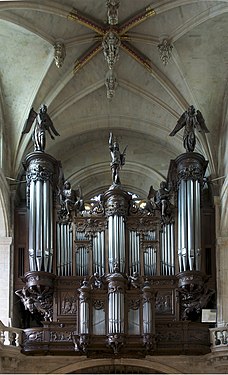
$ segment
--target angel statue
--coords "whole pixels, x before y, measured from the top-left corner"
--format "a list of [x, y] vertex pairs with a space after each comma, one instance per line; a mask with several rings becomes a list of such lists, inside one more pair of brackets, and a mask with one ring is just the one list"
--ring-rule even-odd
[[112, 171], [112, 179], [114, 184], [120, 184], [119, 171], [121, 166], [122, 167], [125, 163], [125, 158], [127, 146], [125, 148], [123, 152], [121, 153], [119, 149], [119, 145], [117, 141], [113, 141], [113, 135], [114, 134], [110, 133], [109, 138], [109, 147], [111, 154], [111, 156], [112, 160], [110, 164]]
[[171, 190], [168, 186], [167, 182], [163, 180], [160, 184], [160, 188], [156, 191], [151, 185], [150, 190], [148, 195], [146, 204], [145, 208], [148, 212], [153, 213], [156, 208], [160, 209], [162, 221], [163, 223], [167, 223], [169, 221], [170, 217], [170, 202]]
[[82, 191], [80, 186], [78, 186], [77, 190], [75, 190], [71, 188], [71, 184], [67, 179], [64, 183], [62, 190], [61, 189], [59, 193], [60, 197], [60, 202], [63, 212], [65, 212], [68, 218], [70, 216], [70, 212], [75, 209], [77, 209], [81, 212], [84, 208], [84, 203], [82, 195]]
[[46, 145], [46, 132], [47, 130], [49, 134], [52, 139], [55, 139], [53, 135], [58, 136], [60, 135], [56, 130], [51, 119], [50, 118], [47, 112], [47, 106], [43, 104], [40, 108], [39, 113], [37, 113], [32, 107], [31, 109], [27, 120], [26, 121], [22, 134], [25, 134], [29, 132], [35, 120], [35, 125], [32, 138], [34, 143], [34, 151], [39, 151], [44, 152]]
[[205, 121], [200, 111], [199, 110], [195, 111], [195, 109], [193, 105], [191, 105], [181, 116], [172, 132], [168, 135], [173, 136], [178, 132], [178, 131], [184, 127], [185, 127], [183, 137], [183, 145], [187, 152], [193, 152], [195, 148], [196, 140], [195, 132], [195, 128], [200, 132], [209, 133], [209, 131], [206, 126]]

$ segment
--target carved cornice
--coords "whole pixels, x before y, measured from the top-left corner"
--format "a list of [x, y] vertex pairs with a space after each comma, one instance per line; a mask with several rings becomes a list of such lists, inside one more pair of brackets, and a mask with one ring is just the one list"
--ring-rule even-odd
[[177, 170], [177, 183], [179, 184], [181, 180], [197, 180], [201, 183], [203, 183], [203, 179], [208, 163], [209, 162], [205, 160], [204, 156], [198, 153], [194, 152], [187, 152], [187, 153], [179, 155], [176, 159], [175, 161]]

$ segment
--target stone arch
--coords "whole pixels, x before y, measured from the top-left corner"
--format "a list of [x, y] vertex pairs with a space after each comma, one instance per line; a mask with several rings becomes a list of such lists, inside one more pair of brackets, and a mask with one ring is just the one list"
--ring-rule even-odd
[[[130, 369], [138, 369], [138, 373], [152, 374], [154, 373], [167, 374], [171, 373], [175, 374], [182, 373], [175, 368], [153, 360], [147, 359], [122, 358], [114, 359], [87, 359], [84, 358], [69, 365], [59, 368], [52, 372], [52, 374], [56, 373], [60, 374], [75, 373], [102, 373], [100, 372], [96, 372], [96, 367], [99, 371], [103, 366], [106, 374], [108, 374], [107, 369], [110, 368], [110, 370], [117, 368], [117, 370], [121, 368], [128, 370]], [[116, 372], [109, 372], [110, 374]]]

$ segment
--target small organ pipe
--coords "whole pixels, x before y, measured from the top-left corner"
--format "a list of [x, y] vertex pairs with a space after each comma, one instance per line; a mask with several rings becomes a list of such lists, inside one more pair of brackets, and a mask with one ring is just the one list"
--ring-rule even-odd
[[138, 272], [137, 261], [137, 239], [136, 232], [134, 232], [134, 247], [133, 245], [134, 253], [134, 264], [133, 262], [134, 266], [134, 270], [132, 271]]
[[140, 270], [140, 249], [139, 238], [139, 234], [138, 236], [136, 232], [136, 263], [137, 265], [136, 272], [138, 272], [139, 274]]
[[70, 260], [69, 258], [70, 264], [70, 275], [72, 275], [72, 258], [73, 244], [73, 234], [71, 230], [70, 235]]
[[168, 255], [167, 253], [168, 257], [167, 261], [168, 265], [168, 275], [171, 275], [171, 245], [170, 230], [170, 224], [167, 224], [167, 235], [168, 251]]
[[112, 272], [113, 272], [114, 261], [113, 248], [113, 216], [109, 216], [108, 221], [108, 225], [109, 243], [109, 271]]
[[165, 269], [164, 274], [167, 275], [168, 273], [167, 274], [167, 269], [168, 265], [167, 264], [168, 250], [167, 235], [167, 227], [165, 224], [164, 229], [164, 246], [165, 244], [164, 249], [164, 261]]
[[100, 265], [100, 259], [99, 255], [100, 247], [100, 235], [99, 231], [96, 235], [96, 253], [97, 263], [96, 270], [97, 268], [96, 272], [98, 272], [101, 276]]
[[175, 249], [174, 248], [174, 226], [172, 222], [170, 225], [170, 238], [171, 254], [171, 275], [174, 275], [175, 273], [174, 254]]
[[104, 235], [104, 231], [102, 231], [101, 234], [101, 275], [105, 273], [105, 253], [104, 242], [105, 244]]
[[61, 249], [60, 234], [60, 230], [61, 224], [59, 223], [57, 223], [56, 233], [57, 235], [57, 275], [60, 276], [60, 253]]
[[70, 276], [70, 238], [69, 223], [67, 226], [67, 276]]
[[67, 252], [68, 254], [67, 247], [67, 225], [69, 224], [65, 224], [64, 227], [64, 276], [67, 276]]

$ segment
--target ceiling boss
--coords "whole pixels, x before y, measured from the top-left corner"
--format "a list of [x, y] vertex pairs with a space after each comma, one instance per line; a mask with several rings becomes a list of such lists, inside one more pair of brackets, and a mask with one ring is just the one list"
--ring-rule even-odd
[[[132, 37], [126, 33], [133, 28], [156, 14], [155, 10], [150, 6], [147, 7], [140, 11], [135, 15], [120, 23], [118, 19], [118, 11], [120, 4], [120, 0], [106, 0], [107, 14], [107, 23], [103, 24], [96, 20], [92, 19], [86, 15], [74, 8], [68, 15], [68, 19], [81, 24], [95, 32], [96, 32], [95, 41], [91, 47], [75, 61], [75, 64], [73, 69], [74, 75], [99, 52], [103, 52], [105, 60], [107, 61], [109, 71], [107, 73], [104, 82], [107, 89], [107, 98], [110, 99], [114, 96], [115, 90], [117, 86], [117, 77], [114, 71], [114, 67], [119, 59], [119, 50], [120, 48], [148, 70], [151, 71], [150, 60], [146, 57], [136, 48], [130, 43]], [[115, 77], [115, 84], [113, 84], [113, 77]]]

